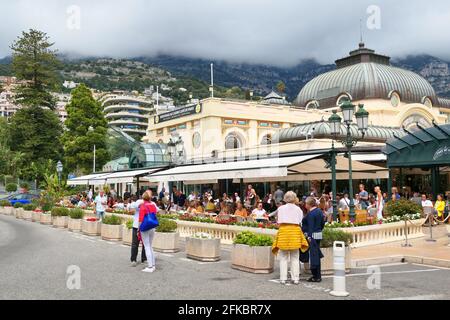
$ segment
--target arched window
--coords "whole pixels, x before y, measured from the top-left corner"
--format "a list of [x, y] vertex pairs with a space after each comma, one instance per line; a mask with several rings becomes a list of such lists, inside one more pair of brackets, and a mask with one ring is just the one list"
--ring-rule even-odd
[[423, 103], [426, 107], [430, 108], [434, 107], [433, 106], [432, 100], [428, 97], [423, 97], [422, 100], [422, 105]]
[[262, 145], [270, 145], [272, 142], [272, 135], [270, 134], [266, 134], [268, 135], [264, 135], [261, 142]]
[[225, 139], [225, 149], [237, 149], [242, 147], [242, 142], [238, 135], [235, 133], [231, 133], [227, 135]]
[[305, 108], [305, 110], [314, 110], [318, 109], [319, 105], [318, 101], [314, 100], [309, 102], [308, 102]]
[[399, 93], [396, 91], [391, 91], [389, 95], [390, 101], [392, 106], [394, 107], [398, 107], [399, 103], [400, 105], [401, 99]]
[[345, 93], [341, 95], [340, 95], [336, 101], [336, 105], [339, 106], [340, 106], [346, 101], [352, 100], [352, 98], [349, 94]]

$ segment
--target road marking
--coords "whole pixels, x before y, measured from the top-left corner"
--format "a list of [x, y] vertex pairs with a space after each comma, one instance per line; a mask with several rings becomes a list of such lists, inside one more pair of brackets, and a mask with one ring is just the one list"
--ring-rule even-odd
[[[403, 262], [405, 263], [399, 262], [398, 263], [382, 264], [373, 264], [372, 266], [388, 267], [393, 266], [406, 265], [409, 263]], [[360, 267], [354, 267], [351, 269], [367, 269], [368, 266], [362, 266]]]
[[450, 270], [450, 268], [437, 266], [432, 265], [420, 264], [416, 263], [412, 263], [412, 265], [421, 266], [434, 268], [444, 270]]
[[438, 295], [422, 295], [407, 297], [391, 298], [386, 300], [439, 300], [446, 297], [444, 296], [446, 295], [440, 294]]
[[[400, 271], [384, 272], [380, 272], [381, 275], [390, 274], [400, 274], [425, 272], [429, 272], [440, 271], [443, 269], [428, 269], [424, 270], [414, 270]], [[365, 276], [369, 276], [373, 274], [374, 273], [361, 273], [357, 274], [350, 274], [346, 275], [346, 277]], [[322, 278], [333, 278], [334, 276], [335, 275], [332, 275], [328, 276], [322, 276]]]

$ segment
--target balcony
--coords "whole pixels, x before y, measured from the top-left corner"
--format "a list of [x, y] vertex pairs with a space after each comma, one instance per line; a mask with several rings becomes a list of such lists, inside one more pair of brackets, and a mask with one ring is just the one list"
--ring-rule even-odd
[[110, 119], [122, 118], [126, 118], [130, 117], [133, 118], [137, 118], [142, 119], [146, 121], [150, 118], [150, 115], [143, 115], [143, 114], [128, 112], [125, 111], [121, 112], [109, 113], [105, 115], [105, 118]]
[[148, 127], [148, 121], [142, 122], [131, 120], [119, 119], [121, 120], [116, 120], [110, 121], [107, 123], [111, 126], [121, 126], [126, 125], [137, 126], [141, 127], [145, 129]]

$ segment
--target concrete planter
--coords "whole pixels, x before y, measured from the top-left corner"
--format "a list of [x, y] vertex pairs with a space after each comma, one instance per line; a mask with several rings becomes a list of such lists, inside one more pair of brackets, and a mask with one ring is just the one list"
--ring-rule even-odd
[[82, 219], [74, 219], [69, 217], [68, 222], [68, 230], [74, 232], [81, 232], [82, 226]]
[[13, 207], [0, 207], [0, 213], [6, 215], [10, 215], [11, 210], [12, 209], [9, 209]]
[[[321, 248], [321, 250], [324, 256], [325, 257], [321, 259], [321, 271], [322, 275], [329, 275], [334, 273], [334, 267], [333, 248], [331, 247], [329, 248]], [[345, 254], [345, 263], [346, 273], [349, 273], [351, 268], [351, 247], [346, 247]], [[309, 262], [304, 264], [305, 272], [307, 273], [311, 273], [309, 266]]]
[[68, 221], [69, 217], [67, 216], [54, 216], [53, 219], [52, 224], [53, 222], [53, 227], [60, 228], [67, 228], [68, 226]]
[[271, 246], [257, 247], [258, 246], [252, 247], [247, 245], [239, 244], [233, 244], [231, 256], [232, 264], [232, 268], [237, 269], [243, 271], [254, 273], [272, 273], [274, 266], [274, 257]]
[[153, 241], [152, 246], [155, 251], [166, 253], [174, 253], [179, 251], [179, 233], [177, 232], [171, 232], [167, 233], [159, 232], [155, 232], [155, 235]]
[[14, 208], [14, 216], [18, 219], [23, 219], [22, 217], [24, 209], [23, 211], [23, 208]]
[[186, 252], [187, 258], [189, 258], [200, 261], [211, 262], [220, 260], [220, 239], [205, 239], [190, 237], [186, 237]]
[[22, 216], [24, 220], [28, 221], [32, 221], [32, 217], [33, 211], [30, 211], [24, 210]]
[[81, 224], [81, 230], [83, 234], [91, 236], [96, 236], [101, 235], [101, 227], [102, 223], [98, 221], [91, 221], [83, 220]]
[[50, 213], [41, 213], [40, 216], [40, 223], [46, 225], [52, 225], [52, 217]]
[[132, 235], [133, 229], [129, 229], [127, 226], [123, 225], [122, 236], [122, 240], [124, 245], [130, 245], [131, 247], [132, 241]]
[[121, 241], [122, 239], [122, 235], [123, 225], [116, 225], [102, 224], [101, 227], [101, 238], [105, 240], [116, 241]]
[[41, 212], [39, 212], [33, 211], [32, 214], [32, 221], [35, 222], [40, 222], [41, 214]]
[[12, 207], [4, 207], [5, 213], [7, 215], [14, 215], [14, 207], [10, 206]]

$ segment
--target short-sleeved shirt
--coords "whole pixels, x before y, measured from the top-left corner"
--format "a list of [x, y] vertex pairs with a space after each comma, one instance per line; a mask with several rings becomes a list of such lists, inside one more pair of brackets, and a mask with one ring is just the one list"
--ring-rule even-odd
[[264, 219], [264, 214], [265, 216], [266, 212], [264, 209], [258, 210], [260, 209], [254, 209], [251, 213], [255, 215], [255, 219]]
[[94, 201], [96, 204], [96, 211], [99, 212], [104, 212], [105, 210], [105, 208], [102, 202], [106, 204], [107, 202], [107, 198], [105, 194], [102, 198], [100, 195], [97, 195]]
[[277, 210], [278, 214], [277, 215], [277, 223], [280, 224], [284, 223], [289, 224], [295, 224], [300, 225], [302, 221], [303, 217], [303, 212], [299, 207], [294, 204], [290, 203], [288, 203], [288, 204], [280, 206]]
[[[367, 191], [363, 190], [364, 191], [359, 192], [360, 200], [361, 198], [360, 203], [363, 209], [367, 208], [368, 204], [369, 206], [368, 197], [369, 195]], [[366, 200], [362, 198], [367, 198], [367, 200]]]

